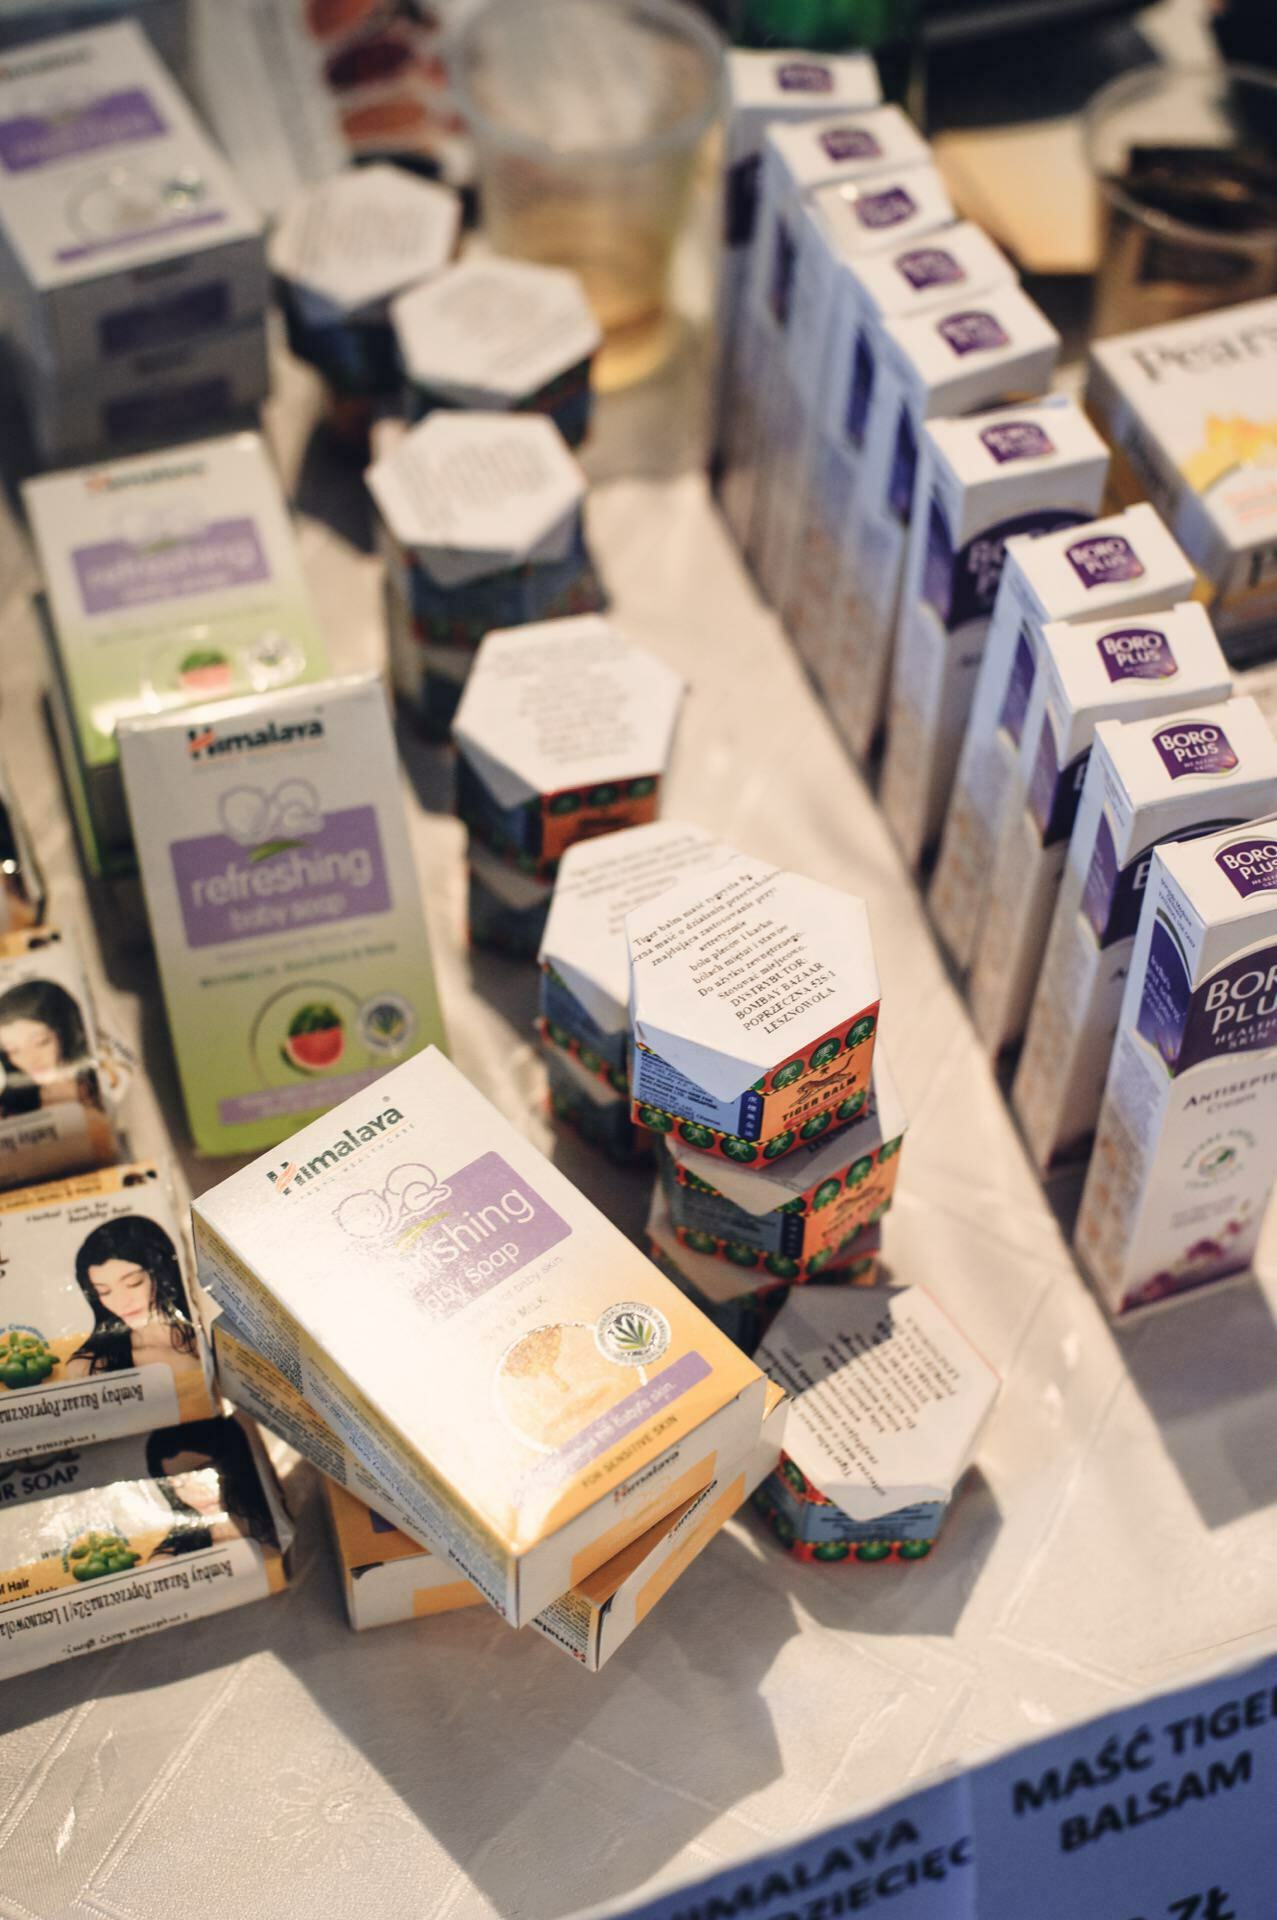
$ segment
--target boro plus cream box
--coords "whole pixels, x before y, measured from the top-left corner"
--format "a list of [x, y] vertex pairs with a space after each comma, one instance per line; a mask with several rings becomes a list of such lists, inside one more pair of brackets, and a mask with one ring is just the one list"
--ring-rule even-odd
[[458, 754], [457, 806], [473, 837], [504, 860], [541, 880], [552, 879], [562, 856], [575, 842], [655, 819], [685, 685], [677, 673], [596, 616], [583, 616], [488, 634], [480, 649], [453, 724]]
[[0, 1677], [12, 1676], [180, 1625], [283, 1591], [293, 1532], [271, 1466], [253, 1430], [235, 1419], [217, 1418], [164, 1428], [11, 1465], [0, 1478]]
[[728, 430], [721, 490], [723, 512], [743, 552], [748, 546], [754, 514], [756, 484], [767, 437], [771, 382], [792, 318], [808, 313], [810, 294], [823, 277], [823, 237], [811, 219], [805, 196], [817, 186], [837, 181], [851, 182], [929, 159], [928, 145], [897, 107], [887, 106], [838, 114], [798, 124], [771, 126], [766, 131], [761, 178], [761, 209], [742, 310], [734, 372], [728, 395]]
[[726, 61], [722, 222], [715, 307], [716, 368], [711, 437], [711, 464], [716, 464], [722, 449], [724, 397], [732, 369], [741, 306], [745, 296], [759, 212], [759, 190], [765, 134], [769, 125], [828, 117], [831, 113], [864, 110], [880, 104], [880, 86], [874, 61], [865, 55], [816, 55], [790, 50], [729, 50]]
[[727, 1161], [707, 1166], [705, 1155], [669, 1134], [662, 1166], [670, 1217], [678, 1240], [694, 1253], [716, 1257], [753, 1274], [759, 1267], [774, 1280], [794, 1281], [848, 1265], [857, 1259], [859, 1234], [866, 1226], [876, 1226], [892, 1203], [906, 1123], [904, 1110], [881, 1047], [876, 1050], [872, 1083], [857, 1118], [764, 1168], [739, 1166]]
[[0, 1188], [25, 1187], [102, 1167], [119, 1160], [120, 1153], [109, 1102], [109, 1077], [82, 961], [72, 942], [53, 927], [0, 935]]
[[270, 236], [268, 260], [282, 304], [290, 348], [342, 394], [367, 395], [395, 392], [401, 378], [389, 304], [395, 296], [442, 271], [456, 248], [461, 216], [459, 199], [451, 190], [391, 164], [352, 167], [301, 188], [284, 206]]
[[1184, 706], [1165, 719], [1098, 723], [1059, 896], [1010, 1098], [1040, 1172], [1086, 1155], [1096, 1125], [1154, 847], [1160, 842], [1192, 838], [1277, 811], [1277, 743], [1262, 712], [1251, 698]]
[[54, 719], [71, 789], [84, 791], [81, 841], [94, 870], [129, 870], [132, 853], [116, 740], [116, 727], [123, 717], [162, 713], [224, 695], [266, 692], [323, 676], [328, 666], [304, 582], [290, 516], [261, 437], [246, 433], [27, 482], [24, 498], [48, 602]]
[[1058, 895], [1096, 726], [1102, 719], [1167, 715], [1229, 696], [1233, 682], [1208, 616], [1199, 604], [1188, 603], [1161, 614], [1049, 625], [1043, 629], [1035, 684], [1027, 711], [1019, 760], [1011, 778], [1004, 822], [995, 853], [970, 983], [970, 1004], [977, 1032], [993, 1055], [1021, 1039]]
[[64, 378], [157, 348], [181, 347], [263, 316], [268, 302], [261, 221], [143, 33], [132, 23], [122, 22], [12, 51], [0, 68], [0, 269], [12, 342], [34, 371]]
[[1090, 519], [1099, 509], [1108, 467], [1108, 452], [1074, 402], [1058, 397], [1024, 407], [929, 423], [923, 437], [917, 493], [918, 511], [911, 526], [888, 706], [885, 755], [880, 787], [880, 803], [910, 864], [917, 867], [934, 852], [949, 796], [1009, 538], [1056, 531]]
[[121, 749], [150, 922], [188, 1120], [197, 1150], [211, 1154], [250, 1153], [287, 1136], [300, 1121], [357, 1094], [393, 1063], [442, 1038], [442, 1024], [400, 787], [389, 710], [380, 680], [369, 676], [213, 705], [121, 726]]
[[517, 411], [548, 415], [571, 447], [585, 439], [591, 408], [591, 367], [602, 336], [579, 277], [564, 267], [493, 256], [462, 260], [434, 278], [397, 296], [390, 310], [406, 387], [409, 418], [418, 418], [438, 407], [498, 412]]
[[1249, 1268], [1277, 1169], [1277, 862], [1272, 819], [1155, 849], [1076, 1232], [1075, 1249], [1109, 1312], [1122, 1316]]
[[301, 1378], [303, 1396], [414, 1521], [413, 1529], [449, 1560], [513, 1626], [522, 1625], [714, 1478], [718, 1458], [743, 1451], [759, 1437], [764, 1397], [762, 1376], [432, 1048], [200, 1197], [192, 1207], [200, 1279], [211, 1296], [283, 1370]]
[[914, 158], [903, 170], [889, 170], [858, 181], [835, 182], [812, 191], [803, 206], [804, 219], [813, 232], [814, 259], [804, 287], [805, 301], [792, 312], [775, 366], [767, 420], [768, 437], [760, 462], [753, 523], [755, 570], [761, 588], [774, 605], [782, 606], [798, 527], [802, 485], [815, 419], [825, 405], [823, 378], [829, 334], [838, 299], [839, 281], [856, 260], [894, 249], [954, 220], [954, 211], [937, 169]]
[[211, 1362], [197, 1315], [192, 1311], [183, 1228], [169, 1183], [154, 1162], [118, 1167], [0, 1195], [0, 1315], [0, 1461], [90, 1444], [215, 1415]]
[[685, 874], [719, 866], [731, 851], [699, 827], [659, 820], [569, 847], [560, 863], [540, 951], [539, 1025], [544, 1038], [556, 1048], [571, 1053], [591, 1073], [607, 1079], [618, 1073], [624, 1087], [629, 1037], [629, 957], [625, 926], [627, 914], [665, 893]]
[[[1016, 276], [1008, 260], [978, 226], [963, 222], [852, 261], [840, 275], [827, 335], [820, 407], [816, 409], [798, 528], [782, 612], [786, 626], [803, 656], [826, 688], [841, 687], [842, 651], [855, 640], [846, 632], [849, 603], [835, 597], [843, 570], [843, 541], [855, 499], [878, 381], [882, 325], [948, 301], [960, 292], [970, 297], [992, 286], [1013, 284]], [[854, 675], [847, 673], [845, 701], [850, 711]]]
[[325, 1477], [323, 1489], [349, 1624], [356, 1631], [483, 1605], [483, 1597], [469, 1582], [460, 1578], [447, 1560], [433, 1555], [341, 1485]]
[[804, 1288], [793, 1293], [759, 1348], [759, 1365], [792, 1396], [779, 1469], [760, 1488], [756, 1503], [784, 1546], [803, 1561], [918, 1561], [930, 1552], [997, 1397], [998, 1376], [927, 1289], [910, 1286], [886, 1289]]
[[1087, 398], [1118, 453], [1120, 476], [1157, 505], [1209, 585], [1211, 615], [1231, 660], [1271, 657], [1277, 624], [1277, 300], [1267, 299], [1098, 342], [1091, 355]]
[[1018, 287], [1002, 285], [970, 298], [961, 292], [924, 314], [885, 323], [880, 332], [879, 390], [868, 421], [863, 470], [846, 534], [845, 570], [861, 671], [859, 707], [848, 742], [861, 758], [869, 752], [881, 721], [888, 687], [905, 551], [914, 514], [919, 448], [926, 420], [958, 415], [1043, 393], [1049, 386], [1059, 349], [1059, 337], [1039, 309]]
[[1043, 628], [1049, 622], [1088, 620], [1169, 607], [1190, 597], [1195, 577], [1190, 564], [1151, 506], [1143, 505], [1077, 529], [1010, 541], [975, 688], [928, 900], [936, 930], [955, 965], [965, 970], [973, 958], [989, 875], [1002, 824], [1007, 793], [1018, 758]]
[[631, 1088], [637, 1124], [743, 1166], [765, 1164], [822, 1136], [853, 1115], [870, 1085], [880, 994], [868, 917], [863, 900], [738, 854], [709, 874], [691, 876], [627, 918], [632, 1024]]

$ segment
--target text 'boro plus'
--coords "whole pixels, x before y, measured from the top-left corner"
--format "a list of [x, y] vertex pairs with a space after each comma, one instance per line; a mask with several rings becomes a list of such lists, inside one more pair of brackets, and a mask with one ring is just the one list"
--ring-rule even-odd
[[542, 880], [553, 879], [560, 858], [575, 842], [654, 820], [685, 689], [678, 673], [596, 616], [581, 616], [488, 634], [480, 648], [453, 726], [458, 753], [457, 808], [473, 839], [522, 872]]
[[1081, 527], [1009, 541], [954, 781], [928, 902], [936, 931], [954, 963], [965, 970], [972, 963], [989, 880], [1032, 695], [1043, 628], [1051, 622], [1107, 618], [1176, 604], [1191, 597], [1195, 580], [1193, 567], [1151, 507], [1142, 505]]
[[415, 1532], [449, 1560], [511, 1625], [522, 1625], [713, 1479], [716, 1461], [758, 1439], [766, 1400], [763, 1376], [434, 1050], [426, 1050], [194, 1202], [193, 1218], [201, 1283], [410, 1517]]
[[389, 712], [380, 681], [370, 676], [200, 708], [121, 727], [121, 748], [150, 920], [188, 1120], [197, 1149], [213, 1155], [258, 1150], [288, 1135], [300, 1120], [349, 1097], [395, 1062], [442, 1038], [442, 1025], [398, 777]]
[[1010, 537], [1041, 534], [1086, 521], [1099, 509], [1108, 467], [1108, 451], [1076, 405], [1061, 396], [1034, 405], [928, 423], [924, 433], [917, 486], [918, 509], [911, 526], [889, 699], [880, 804], [908, 861], [915, 867], [933, 852], [945, 813]]
[[637, 1124], [743, 1165], [761, 1165], [820, 1137], [859, 1112], [871, 1078], [880, 994], [867, 913], [863, 900], [739, 854], [708, 875], [692, 876], [627, 918], [633, 1029], [631, 1087]]
[[1249, 1268], [1277, 1172], [1277, 825], [1271, 818], [1202, 838], [1158, 846], [1153, 858], [1076, 1233], [1076, 1250], [1110, 1313], [1126, 1314]]
[[1196, 704], [1227, 698], [1233, 680], [1206, 612], [1198, 603], [1188, 603], [1136, 619], [1126, 615], [1095, 622], [1053, 623], [1043, 629], [1034, 688], [1027, 709], [1019, 757], [1010, 780], [1004, 821], [994, 856], [981, 935], [971, 973], [970, 1002], [976, 1029], [990, 1054], [1014, 1045], [1022, 1037], [1065, 865], [1096, 725], [1103, 719], [1176, 714]]
[[1012, 1102], [1039, 1171], [1086, 1155], [1098, 1115], [1155, 844], [1202, 835], [1269, 814], [1277, 808], [1277, 741], [1254, 699], [1236, 698], [1217, 705], [1187, 706], [1165, 720], [1101, 721], [1097, 727], [1061, 888], [1012, 1090]]

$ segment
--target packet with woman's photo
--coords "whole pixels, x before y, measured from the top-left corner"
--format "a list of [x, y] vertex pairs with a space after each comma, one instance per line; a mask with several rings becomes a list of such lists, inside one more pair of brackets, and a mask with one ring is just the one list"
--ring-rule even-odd
[[182, 1221], [169, 1181], [155, 1162], [122, 1166], [0, 1195], [0, 1462], [210, 1417], [217, 1411], [210, 1355], [194, 1303]]
[[0, 1466], [0, 1680], [282, 1591], [293, 1532], [273, 1472], [257, 1435], [248, 1422], [221, 1416]]
[[120, 1158], [120, 1145], [108, 1103], [100, 1040], [83, 965], [72, 940], [54, 928], [38, 928], [0, 936], [0, 1188], [26, 1186], [113, 1164]]

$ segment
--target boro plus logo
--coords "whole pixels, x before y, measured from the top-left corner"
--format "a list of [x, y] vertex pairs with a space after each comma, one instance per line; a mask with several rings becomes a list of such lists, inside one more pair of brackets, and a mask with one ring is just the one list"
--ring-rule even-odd
[[882, 231], [907, 220], [917, 212], [917, 203], [904, 187], [891, 187], [878, 192], [860, 194], [853, 202], [853, 210], [860, 225], [870, 231]]
[[777, 85], [782, 92], [796, 92], [812, 94], [827, 94], [833, 90], [833, 74], [829, 67], [815, 62], [794, 60], [781, 63], [776, 70]]
[[979, 436], [981, 443], [999, 465], [1025, 459], [1049, 457], [1055, 453], [1055, 446], [1043, 428], [1034, 421], [1013, 420], [994, 424], [982, 430]]
[[1155, 747], [1172, 781], [1199, 775], [1225, 775], [1237, 770], [1239, 759], [1222, 727], [1214, 723], [1192, 719], [1185, 719], [1155, 730], [1153, 737]]
[[1277, 839], [1262, 833], [1256, 833], [1233, 842], [1215, 854], [1216, 864], [1240, 896], [1247, 898], [1259, 892], [1277, 891]]
[[882, 157], [882, 150], [877, 138], [865, 128], [853, 125], [826, 130], [819, 137], [819, 143], [829, 159], [837, 164], [855, 160], [870, 160]]
[[1146, 569], [1129, 542], [1121, 535], [1101, 535], [1079, 541], [1067, 548], [1067, 557], [1084, 588], [1090, 589], [1138, 579], [1144, 575]]
[[954, 255], [942, 247], [915, 247], [895, 258], [894, 266], [916, 292], [936, 286], [959, 284], [967, 277], [962, 265]]
[[1001, 324], [994, 315], [986, 311], [972, 310], [946, 316], [937, 323], [937, 331], [956, 355], [963, 356], [976, 352], [994, 351], [1010, 345], [1010, 338]]
[[1101, 635], [1097, 643], [1097, 649], [1110, 681], [1114, 683], [1132, 679], [1142, 681], [1169, 679], [1177, 674], [1178, 666], [1168, 638], [1164, 631], [1150, 627], [1115, 628]]

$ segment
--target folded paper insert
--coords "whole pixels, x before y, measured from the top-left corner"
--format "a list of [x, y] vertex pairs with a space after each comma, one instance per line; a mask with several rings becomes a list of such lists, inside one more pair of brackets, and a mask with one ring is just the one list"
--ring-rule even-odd
[[762, 1164], [820, 1137], [859, 1112], [871, 1075], [880, 993], [867, 912], [863, 900], [739, 854], [708, 875], [695, 875], [628, 917], [634, 1047], [630, 1081], [637, 1123], [743, 1165]]
[[283, 1356], [309, 1402], [429, 1539], [512, 1625], [521, 1625], [712, 1478], [714, 1458], [756, 1439], [763, 1414], [763, 1376], [432, 1048], [200, 1198], [192, 1208], [202, 1283], [264, 1352]]

